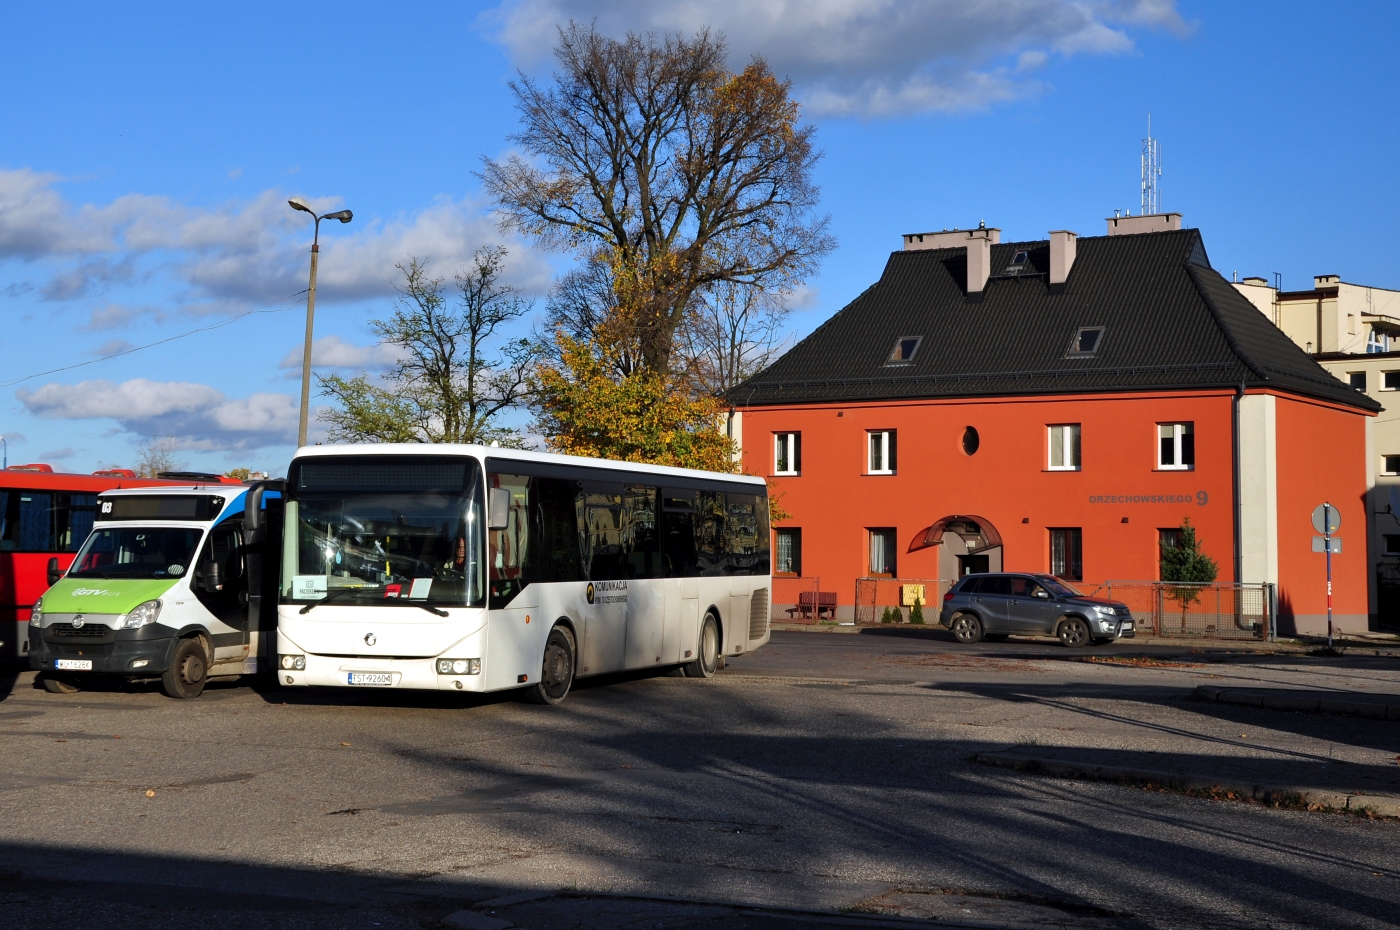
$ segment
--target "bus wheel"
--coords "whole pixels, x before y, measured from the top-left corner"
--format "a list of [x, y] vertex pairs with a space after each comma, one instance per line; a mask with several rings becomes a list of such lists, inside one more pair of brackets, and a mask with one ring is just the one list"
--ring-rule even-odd
[[195, 638], [187, 638], [180, 641], [176, 647], [169, 669], [162, 676], [162, 688], [168, 696], [178, 699], [191, 699], [199, 696], [204, 688], [206, 681], [207, 662], [205, 652], [199, 640]]
[[699, 650], [696, 660], [684, 666], [686, 677], [710, 679], [720, 667], [719, 644], [719, 629], [718, 622], [713, 613], [707, 613], [702, 622], [698, 644]]
[[54, 677], [48, 674], [41, 675], [43, 686], [47, 692], [57, 694], [72, 694], [76, 693], [81, 689], [70, 679]]
[[544, 652], [540, 682], [525, 689], [525, 697], [534, 704], [555, 705], [562, 702], [570, 689], [574, 674], [574, 640], [568, 629], [562, 626], [556, 626], [549, 635]]

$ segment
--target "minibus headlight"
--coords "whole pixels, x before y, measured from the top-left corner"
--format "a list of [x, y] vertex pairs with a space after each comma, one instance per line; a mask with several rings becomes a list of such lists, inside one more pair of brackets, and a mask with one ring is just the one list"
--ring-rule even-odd
[[32, 626], [39, 627], [42, 625], [42, 598], [38, 598], [34, 603], [31, 609], [31, 616], [28, 623]]
[[474, 658], [470, 659], [437, 659], [437, 673], [445, 675], [475, 675], [480, 673], [480, 659]]
[[156, 622], [159, 616], [162, 604], [161, 600], [150, 600], [140, 604], [127, 613], [125, 620], [122, 624], [121, 629], [135, 629]]
[[305, 655], [282, 655], [280, 658], [280, 667], [285, 670], [304, 670], [306, 666]]

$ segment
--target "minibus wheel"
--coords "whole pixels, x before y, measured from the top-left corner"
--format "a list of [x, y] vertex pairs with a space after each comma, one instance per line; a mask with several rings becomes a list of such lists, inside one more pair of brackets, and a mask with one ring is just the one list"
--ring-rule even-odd
[[74, 694], [80, 690], [79, 686], [71, 680], [66, 678], [54, 677], [48, 674], [41, 675], [42, 684], [47, 692], [57, 694]]
[[540, 680], [536, 684], [525, 689], [525, 697], [534, 704], [555, 705], [563, 701], [571, 687], [574, 674], [574, 662], [575, 650], [573, 637], [567, 627], [555, 626], [550, 633], [545, 647]]
[[698, 642], [698, 655], [694, 661], [684, 666], [686, 677], [711, 679], [720, 666], [721, 659], [719, 655], [719, 625], [714, 613], [707, 612], [702, 622]]
[[206, 683], [207, 659], [204, 648], [197, 638], [191, 637], [179, 641], [175, 649], [169, 668], [162, 676], [162, 688], [168, 696], [178, 699], [190, 699], [200, 696]]

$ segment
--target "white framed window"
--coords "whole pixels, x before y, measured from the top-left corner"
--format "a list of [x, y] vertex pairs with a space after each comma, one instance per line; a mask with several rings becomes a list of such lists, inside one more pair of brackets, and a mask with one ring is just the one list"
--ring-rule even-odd
[[1400, 371], [1388, 371], [1382, 373], [1382, 384], [1381, 389], [1387, 391], [1400, 390]]
[[775, 443], [774, 474], [781, 475], [799, 475], [801, 471], [801, 432], [796, 432], [774, 433]]
[[1050, 470], [1079, 470], [1081, 466], [1081, 431], [1080, 424], [1062, 424], [1048, 426], [1049, 448], [1048, 462]]
[[1351, 372], [1347, 373], [1347, 381], [1349, 386], [1353, 389], [1363, 393], [1367, 391], [1367, 378], [1365, 370], [1360, 372]]
[[1383, 467], [1382, 474], [1389, 476], [1393, 476], [1400, 475], [1400, 455], [1385, 455], [1383, 458]]
[[870, 575], [875, 576], [897, 577], [896, 549], [897, 545], [896, 530], [892, 528], [870, 528], [869, 531]]
[[896, 430], [868, 431], [868, 474], [877, 475], [896, 474], [897, 462]]
[[774, 567], [774, 574], [801, 575], [801, 530], [797, 528], [781, 528], [776, 530], [776, 563]]
[[1194, 423], [1185, 423], [1167, 423], [1157, 424], [1158, 468], [1162, 470], [1189, 470], [1194, 468]]

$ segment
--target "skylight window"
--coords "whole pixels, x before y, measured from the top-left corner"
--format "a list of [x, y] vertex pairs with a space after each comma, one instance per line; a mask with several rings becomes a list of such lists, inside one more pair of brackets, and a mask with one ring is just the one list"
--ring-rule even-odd
[[891, 365], [906, 365], [911, 364], [921, 342], [923, 336], [911, 336], [909, 337], [901, 337], [897, 340], [886, 364]]
[[1020, 274], [1029, 270], [1028, 266], [1029, 252], [1026, 250], [1016, 250], [1011, 261], [1004, 270], [1002, 274], [1011, 275], [1015, 275]]
[[1098, 352], [1102, 345], [1105, 327], [1101, 326], [1078, 327], [1065, 357], [1092, 357]]

